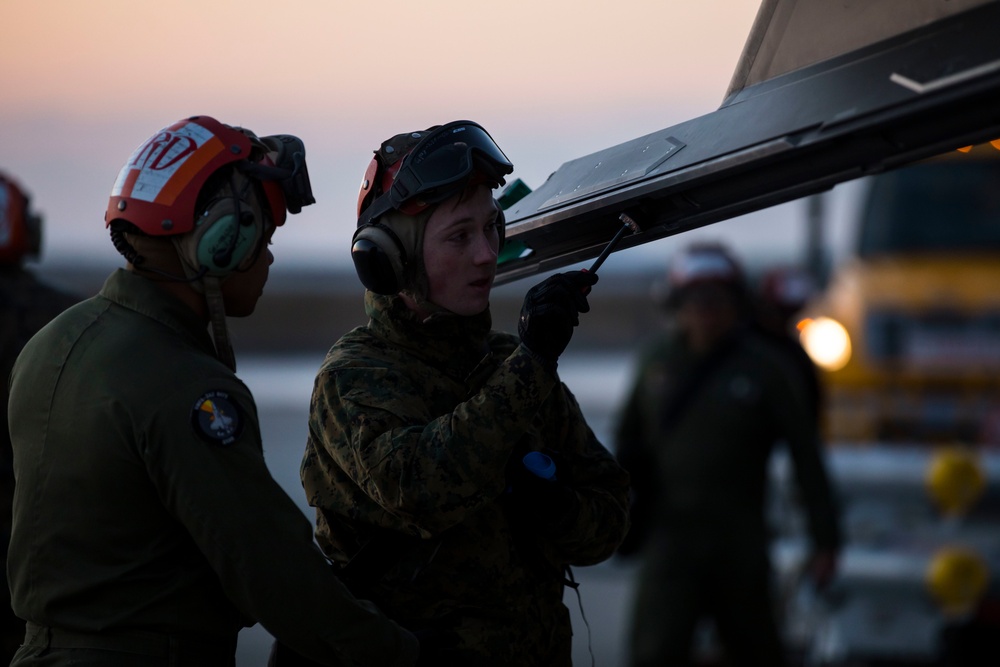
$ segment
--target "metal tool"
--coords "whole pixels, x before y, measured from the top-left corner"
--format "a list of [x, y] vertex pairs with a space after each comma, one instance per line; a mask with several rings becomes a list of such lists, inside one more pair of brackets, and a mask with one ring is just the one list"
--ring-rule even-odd
[[629, 216], [625, 213], [619, 214], [619, 219], [624, 224], [610, 241], [588, 270], [591, 273], [595, 273], [613, 251], [625, 234], [625, 232], [630, 230], [633, 234], [641, 232], [639, 225]]

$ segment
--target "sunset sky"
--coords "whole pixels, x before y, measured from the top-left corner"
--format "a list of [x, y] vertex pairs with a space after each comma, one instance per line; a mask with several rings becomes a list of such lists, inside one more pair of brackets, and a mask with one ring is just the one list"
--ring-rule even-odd
[[0, 5], [1, 169], [21, 182], [45, 217], [45, 258], [85, 257], [114, 266], [121, 264], [103, 229], [103, 214], [117, 171], [133, 149], [158, 129], [188, 115], [203, 114], [265, 134], [292, 133], [304, 139], [317, 204], [291, 219], [275, 238], [274, 255], [308, 261], [348, 262], [358, 184], [374, 148], [390, 135], [462, 118], [482, 122], [515, 164], [514, 176], [537, 188], [561, 163], [715, 110], [721, 102], [759, 5], [756, 0], [701, 0], [692, 3], [654, 0], [514, 0], [493, 4], [453, 0], [342, 2], [338, 0], [174, 0], [168, 3], [125, 0], [4, 0]]

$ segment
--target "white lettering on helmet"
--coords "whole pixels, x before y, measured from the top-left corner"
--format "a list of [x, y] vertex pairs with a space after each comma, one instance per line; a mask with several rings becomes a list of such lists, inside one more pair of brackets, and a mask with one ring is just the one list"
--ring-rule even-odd
[[[184, 124], [163, 129], [136, 149], [121, 170], [112, 191], [112, 196], [121, 196], [150, 202], [157, 201], [162, 192], [170, 201], [158, 201], [169, 205], [184, 187], [167, 188], [171, 180], [193, 156], [198, 155], [196, 161], [204, 164], [224, 148], [221, 142], [208, 130], [193, 122], [185, 122]], [[199, 151], [214, 138], [218, 150]]]

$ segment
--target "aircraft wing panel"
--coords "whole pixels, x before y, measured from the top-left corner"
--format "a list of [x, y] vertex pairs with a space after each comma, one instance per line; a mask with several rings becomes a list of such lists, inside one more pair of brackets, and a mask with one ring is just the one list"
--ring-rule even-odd
[[1000, 137], [1000, 43], [992, 26], [1000, 25], [1000, 1], [990, 3], [872, 45], [774, 78], [736, 92], [717, 111], [563, 164], [542, 185], [506, 210], [508, 241], [526, 246], [522, 257], [500, 263], [496, 284], [595, 257], [620, 227], [619, 215], [625, 211], [643, 228], [641, 233], [624, 237], [620, 248], [631, 247], [827, 189], [840, 182], [895, 167], [963, 145]]

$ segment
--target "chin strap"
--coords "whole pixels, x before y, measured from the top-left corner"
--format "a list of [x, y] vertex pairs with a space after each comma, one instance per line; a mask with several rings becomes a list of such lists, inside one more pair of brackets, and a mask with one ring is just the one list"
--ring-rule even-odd
[[226, 323], [225, 307], [221, 289], [221, 282], [218, 277], [210, 276], [205, 276], [202, 280], [203, 289], [211, 321], [212, 331], [217, 357], [235, 373], [236, 367], [235, 355], [229, 339]]

